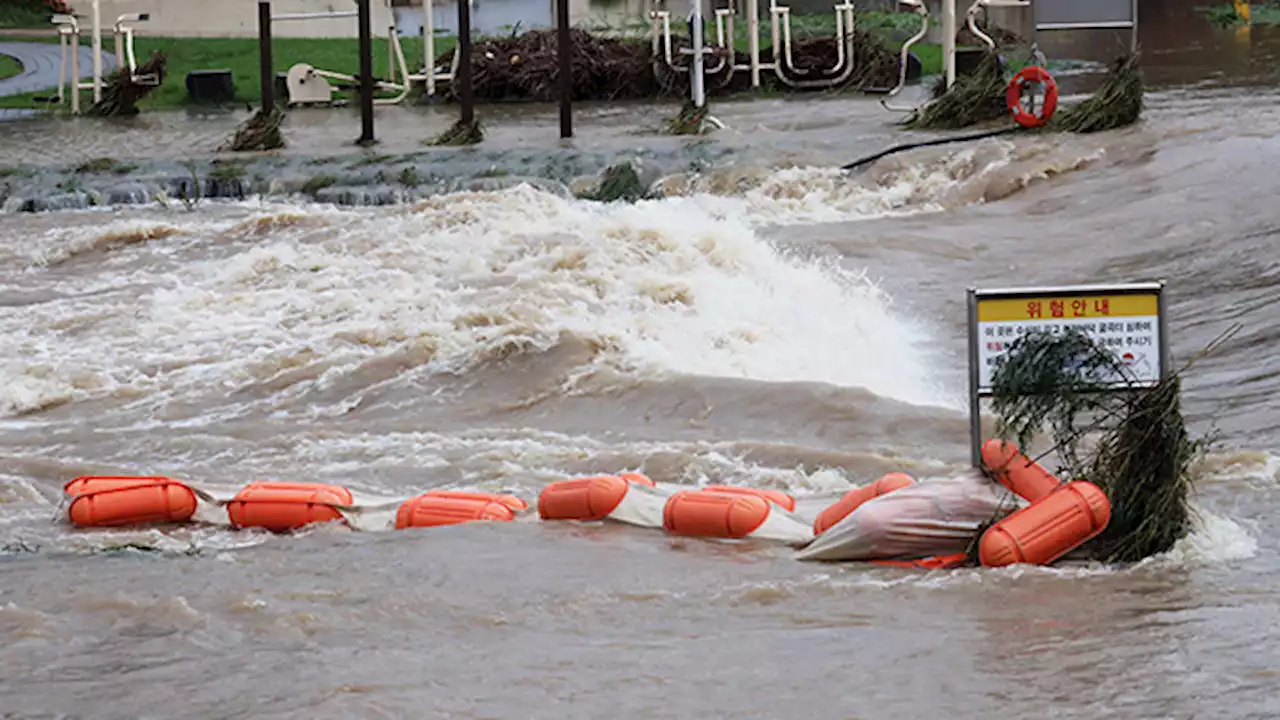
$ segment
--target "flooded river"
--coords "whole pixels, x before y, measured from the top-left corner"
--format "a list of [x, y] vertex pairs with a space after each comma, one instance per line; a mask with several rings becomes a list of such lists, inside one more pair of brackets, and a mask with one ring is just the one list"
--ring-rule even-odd
[[[1142, 125], [1102, 136], [1022, 137], [894, 155], [854, 178], [828, 169], [894, 141], [893, 117], [865, 98], [719, 106], [728, 128], [709, 141], [736, 164], [668, 181], [677, 196], [633, 206], [586, 203], [528, 187], [455, 195], [387, 209], [253, 202], [0, 216], [0, 455], [0, 718], [956, 718], [1268, 718], [1280, 715], [1280, 540], [1280, 356], [1277, 345], [1280, 113], [1263, 27], [1254, 29], [1252, 56], [1211, 66], [1234, 38], [1208, 34], [1194, 62], [1146, 40], [1157, 87]], [[198, 482], [236, 485], [256, 479], [333, 482], [380, 495], [407, 497], [437, 486], [509, 491], [531, 500], [548, 481], [581, 474], [638, 469], [663, 482], [748, 484], [806, 495], [836, 492], [893, 470], [940, 475], [967, 465], [964, 288], [1167, 278], [1172, 349], [1180, 364], [1236, 322], [1241, 334], [1188, 373], [1184, 403], [1195, 433], [1222, 433], [1199, 486], [1200, 527], [1172, 552], [1134, 567], [1018, 568], [935, 572], [797, 562], [787, 547], [688, 540], [636, 528], [524, 522], [380, 533], [321, 528], [286, 537], [210, 528], [76, 532], [53, 521], [63, 483], [81, 473], [163, 473]], [[585, 112], [578, 147], [618, 151], [650, 142], [623, 130], [625, 117]], [[554, 149], [552, 116], [534, 113], [496, 133]], [[69, 143], [47, 142], [46, 151], [70, 159]]]

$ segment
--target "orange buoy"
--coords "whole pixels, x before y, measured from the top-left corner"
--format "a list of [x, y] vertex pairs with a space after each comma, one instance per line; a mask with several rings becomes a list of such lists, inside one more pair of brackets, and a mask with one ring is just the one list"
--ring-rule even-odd
[[[1036, 66], [1028, 66], [1019, 71], [1011, 80], [1006, 91], [1006, 104], [1018, 125], [1027, 128], [1040, 127], [1047, 123], [1056, 111], [1059, 95], [1059, 91], [1054, 78], [1046, 69]], [[1045, 98], [1038, 111], [1029, 110], [1022, 105], [1022, 91], [1029, 86], [1038, 84], [1045, 87]]]
[[617, 476], [626, 481], [651, 487], [656, 487], [656, 483], [645, 475], [640, 473], [623, 473]]
[[901, 488], [915, 484], [915, 480], [905, 473], [896, 472], [887, 474], [867, 485], [849, 491], [839, 500], [820, 513], [814, 521], [814, 534], [818, 536], [839, 522], [867, 501]]
[[528, 508], [527, 502], [517, 496], [508, 494], [494, 494], [464, 491], [446, 490], [431, 490], [424, 494], [440, 497], [453, 498], [469, 500], [480, 500], [499, 503], [510, 509], [514, 513], [518, 513]]
[[872, 564], [895, 567], [929, 569], [950, 569], [964, 565], [968, 557], [964, 552], [949, 555], [935, 556], [910, 560], [872, 560]]
[[1062, 485], [1060, 480], [1023, 454], [1015, 444], [992, 438], [984, 443], [981, 452], [983, 463], [1002, 485], [1029, 502], [1034, 502], [1050, 494]]
[[795, 511], [795, 499], [790, 495], [781, 491], [748, 487], [720, 485], [710, 485], [700, 489], [703, 491], [756, 496], [771, 501], [790, 512]]
[[167, 477], [83, 476], [73, 479], [64, 486], [64, 492], [74, 497], [68, 509], [69, 520], [77, 527], [102, 527], [179, 522], [188, 521], [197, 509], [197, 499], [193, 491], [182, 483]]
[[743, 538], [760, 527], [768, 518], [771, 511], [769, 501], [756, 495], [691, 491], [680, 491], [671, 496], [664, 505], [663, 518], [664, 529], [675, 534], [729, 538]]
[[1020, 563], [1047, 565], [1101, 533], [1110, 521], [1111, 506], [1104, 492], [1095, 485], [1084, 481], [1074, 481], [1063, 485], [1050, 494], [1015, 512], [993, 525], [983, 534], [979, 544], [980, 561], [984, 566], [997, 567]]
[[478, 493], [444, 494], [438, 491], [432, 491], [407, 501], [400, 506], [396, 518], [396, 529], [449, 525], [475, 521], [512, 521], [516, 513], [510, 505], [493, 497]]
[[243, 487], [227, 505], [228, 515], [233, 526], [237, 528], [260, 527], [275, 532], [283, 532], [299, 528], [311, 523], [326, 522], [344, 519], [342, 515], [333, 505], [350, 505], [354, 499], [347, 488], [335, 485], [285, 482], [255, 482]]
[[553, 482], [543, 488], [537, 502], [540, 517], [545, 520], [564, 520], [595, 521], [602, 520], [617, 508], [628, 492], [631, 483], [617, 476], [604, 475]]

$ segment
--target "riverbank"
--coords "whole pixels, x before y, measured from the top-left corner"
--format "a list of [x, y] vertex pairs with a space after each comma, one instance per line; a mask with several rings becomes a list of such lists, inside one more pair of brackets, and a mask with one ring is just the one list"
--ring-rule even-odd
[[[252, 38], [180, 38], [148, 37], [141, 33], [135, 39], [135, 55], [141, 64], [156, 51], [167, 54], [165, 82], [138, 105], [143, 112], [194, 108], [184, 81], [191, 71], [215, 69], [230, 71], [234, 85], [234, 106], [261, 103], [257, 40]], [[273, 40], [273, 66], [276, 73], [283, 73], [296, 63], [304, 63], [333, 72], [356, 76], [359, 71], [358, 40], [350, 38], [277, 38]], [[919, 17], [912, 13], [865, 12], [858, 15], [857, 27], [879, 41], [889, 53], [898, 53], [904, 40], [919, 28]], [[830, 43], [835, 34], [834, 14], [792, 17], [793, 46], [825, 39]], [[583, 28], [596, 37], [615, 38], [648, 47], [648, 24], [634, 24], [625, 26]], [[910, 48], [920, 62], [921, 75], [941, 73], [941, 46], [921, 43]], [[0, 107], [49, 109], [48, 103], [40, 100], [51, 95], [52, 87], [0, 99]], [[391, 45], [385, 36], [373, 40], [374, 73], [379, 79], [390, 77]], [[423, 39], [409, 36], [399, 41], [408, 66], [413, 73], [422, 66], [424, 55]], [[438, 68], [446, 66], [456, 45], [456, 37], [440, 35], [433, 44]], [[0, 41], [58, 42], [52, 30], [46, 38], [24, 34], [13, 36], [0, 31]], [[734, 25], [734, 49], [745, 54], [749, 46], [746, 24]], [[760, 51], [765, 60], [772, 55], [772, 43], [765, 23], [760, 41]], [[771, 86], [749, 93], [756, 96], [778, 94], [788, 90]], [[500, 39], [476, 37], [478, 56], [473, 62], [482, 62], [485, 41]], [[714, 43], [714, 26], [708, 26], [708, 44]], [[834, 43], [830, 59], [823, 64], [835, 65]], [[341, 99], [354, 99], [353, 92], [342, 93]]]
[[[483, 145], [464, 148], [434, 148], [425, 143], [456, 121], [456, 107], [379, 107], [377, 114], [377, 146], [363, 150], [352, 143], [361, 130], [357, 111], [353, 108], [294, 110], [285, 118], [286, 149], [263, 153], [229, 154], [216, 151], [246, 116], [245, 111], [202, 114], [166, 113], [115, 123], [82, 118], [59, 122], [19, 121], [6, 125], [11, 153], [0, 165], [0, 204], [7, 213], [147, 204], [183, 210], [186, 204], [224, 198], [298, 199], [352, 206], [404, 203], [461, 189], [491, 189], [526, 182], [564, 196], [593, 197], [607, 167], [629, 164], [637, 175], [631, 186], [664, 194], [674, 186], [654, 187], [661, 178], [687, 178], [731, 168], [808, 166], [836, 168], [840, 164], [901, 141], [934, 136], [897, 129], [898, 114], [885, 111], [873, 97], [837, 96], [825, 98], [781, 98], [720, 103], [715, 111], [727, 128], [699, 138], [665, 135], [662, 124], [679, 106], [675, 103], [585, 103], [575, 111], [575, 138], [559, 141], [554, 105], [504, 105], [479, 110], [487, 134]], [[903, 100], [911, 103], [925, 89], [913, 86]]]

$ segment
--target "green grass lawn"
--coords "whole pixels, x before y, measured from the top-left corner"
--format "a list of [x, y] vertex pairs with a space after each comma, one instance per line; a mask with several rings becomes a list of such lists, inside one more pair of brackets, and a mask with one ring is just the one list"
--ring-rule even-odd
[[2, 80], [17, 76], [22, 73], [24, 69], [22, 64], [18, 60], [7, 55], [0, 54], [0, 80]]
[[52, 11], [34, 0], [0, 0], [0, 29], [48, 27]]
[[[160, 38], [143, 36], [135, 38], [135, 54], [139, 63], [144, 63], [154, 50], [168, 53], [167, 75], [163, 85], [140, 102], [139, 107], [144, 111], [179, 109], [189, 104], [185, 80], [189, 71], [204, 69], [227, 69], [232, 72], [237, 102], [256, 105], [260, 100], [258, 47], [256, 38]], [[276, 72], [283, 72], [296, 63], [304, 62], [328, 71], [356, 75], [359, 69], [358, 42], [355, 38], [276, 38], [273, 42], [273, 65]], [[860, 19], [864, 27], [884, 36], [890, 48], [896, 50], [902, 43], [891, 38], [918, 28], [918, 16], [911, 13], [865, 13]], [[797, 40], [834, 35], [834, 13], [815, 16], [798, 16], [793, 19], [793, 38]], [[918, 43], [912, 49], [921, 58], [924, 75], [941, 72], [941, 47]], [[56, 94], [56, 88], [0, 99], [0, 107], [45, 107], [35, 99]], [[387, 78], [389, 41], [384, 37], [374, 40], [374, 71], [376, 77]], [[401, 43], [410, 71], [421, 66], [423, 55], [422, 38], [403, 38]], [[734, 45], [743, 52], [747, 51], [746, 23], [735, 23]], [[435, 44], [435, 55], [453, 50], [457, 42], [454, 37], [440, 37]], [[762, 23], [761, 48], [762, 58], [768, 62], [771, 46], [767, 23]], [[5, 38], [0, 30], [0, 40], [6, 39], [57, 43], [52, 33], [46, 38]], [[708, 24], [708, 36], [714, 38], [714, 25]]]

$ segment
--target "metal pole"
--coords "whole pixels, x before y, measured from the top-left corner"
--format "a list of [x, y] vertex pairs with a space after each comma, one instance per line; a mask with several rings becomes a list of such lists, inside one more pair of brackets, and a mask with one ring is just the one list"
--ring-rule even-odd
[[92, 9], [93, 33], [92, 37], [93, 63], [93, 71], [94, 77], [93, 81], [94, 103], [101, 102], [102, 89], [101, 24], [100, 0], [93, 0]]
[[[397, 75], [395, 45], [398, 40], [396, 25], [391, 25], [387, 35], [388, 43], [387, 48], [388, 56], [388, 83], [395, 83]], [[405, 84], [408, 85], [409, 81], [406, 77]]]
[[[752, 87], [756, 88], [760, 87], [760, 59], [759, 36], [759, 13], [758, 0], [747, 0], [749, 35], [748, 40], [750, 60], [750, 75]], [[730, 37], [731, 48], [733, 41]]]
[[1160, 346], [1158, 350], [1161, 364], [1160, 380], [1166, 380], [1171, 377], [1173, 372], [1172, 363], [1172, 357], [1168, 333], [1167, 303], [1165, 293], [1165, 281], [1161, 280], [1157, 292], [1158, 329]]
[[71, 62], [71, 79], [70, 83], [71, 95], [71, 107], [73, 115], [79, 115], [81, 111], [81, 90], [80, 67], [79, 61], [80, 35], [78, 26], [73, 26], [74, 32], [71, 36], [70, 50]]
[[691, 84], [692, 100], [695, 107], [700, 108], [705, 105], [704, 86], [704, 72], [703, 39], [704, 33], [702, 11], [702, 0], [691, 0], [692, 8], [692, 25], [691, 29], [693, 60], [691, 74]]
[[1139, 40], [1138, 17], [1138, 0], [1131, 0], [1131, 18], [1132, 22], [1131, 41], [1130, 52], [1136, 52]]
[[359, 141], [360, 145], [374, 143], [373, 92], [373, 68], [370, 0], [357, 0], [358, 6], [359, 38], [360, 68], [360, 84], [362, 131]]
[[261, 112], [265, 115], [271, 114], [274, 109], [274, 88], [272, 46], [272, 27], [271, 6], [269, 0], [259, 0], [258, 8], [260, 74]]
[[424, 47], [424, 64], [426, 76], [426, 92], [429, 97], [435, 96], [435, 80], [434, 21], [434, 7], [433, 0], [424, 0], [424, 21], [423, 25]]
[[573, 88], [572, 67], [572, 45], [569, 16], [569, 0], [557, 0], [558, 44], [560, 107], [560, 139], [567, 139], [573, 137], [572, 122], [572, 92]]
[[974, 468], [981, 468], [981, 407], [979, 387], [980, 381], [980, 374], [978, 344], [979, 340], [977, 333], [978, 319], [976, 290], [970, 287], [967, 291], [967, 302], [969, 346], [968, 350], [969, 366], [969, 388], [971, 451], [971, 461]]
[[471, 58], [472, 52], [470, 14], [470, 0], [458, 0], [458, 45], [459, 65], [457, 73], [458, 91], [459, 100], [461, 105], [461, 124], [468, 126], [474, 124], [474, 107], [472, 81], [472, 65]]
[[949, 90], [955, 82], [956, 74], [956, 37], [957, 33], [955, 0], [942, 0], [943, 12], [943, 59], [946, 82], [946, 86]]

